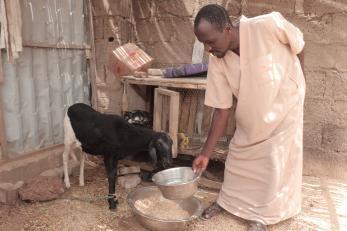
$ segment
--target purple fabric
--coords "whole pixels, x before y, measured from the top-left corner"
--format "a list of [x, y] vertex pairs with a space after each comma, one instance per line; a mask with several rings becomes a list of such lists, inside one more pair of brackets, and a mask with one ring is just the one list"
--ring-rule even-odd
[[208, 66], [208, 64], [206, 63], [200, 63], [196, 64], [187, 64], [177, 68], [165, 68], [164, 71], [164, 77], [167, 78], [180, 77], [196, 75], [202, 74], [207, 72]]

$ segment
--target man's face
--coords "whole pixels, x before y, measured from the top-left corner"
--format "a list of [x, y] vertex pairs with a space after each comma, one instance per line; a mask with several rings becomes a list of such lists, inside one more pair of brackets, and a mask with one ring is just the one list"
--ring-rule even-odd
[[229, 34], [230, 30], [230, 26], [225, 26], [222, 30], [215, 25], [210, 23], [202, 18], [197, 28], [194, 31], [195, 34], [198, 40], [203, 43], [206, 51], [210, 53], [219, 58], [225, 57], [224, 56], [229, 49], [230, 43], [230, 39], [231, 39]]

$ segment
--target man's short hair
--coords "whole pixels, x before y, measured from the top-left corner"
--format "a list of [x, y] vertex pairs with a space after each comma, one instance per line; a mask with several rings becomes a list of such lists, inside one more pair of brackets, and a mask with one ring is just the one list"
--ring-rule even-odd
[[219, 5], [215, 4], [208, 4], [210, 5], [206, 5], [200, 9], [195, 18], [194, 23], [194, 28], [198, 27], [202, 19], [203, 19], [212, 24], [216, 26], [218, 29], [223, 30], [223, 29], [227, 24], [231, 25], [231, 22], [228, 13], [225, 8]]

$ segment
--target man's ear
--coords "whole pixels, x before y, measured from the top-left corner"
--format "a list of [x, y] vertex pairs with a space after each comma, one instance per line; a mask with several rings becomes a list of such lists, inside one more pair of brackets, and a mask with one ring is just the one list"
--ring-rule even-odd
[[148, 149], [149, 154], [153, 167], [156, 167], [157, 165], [157, 155], [155, 146], [153, 141], [151, 141], [149, 145], [149, 151]]
[[225, 32], [226, 31], [230, 31], [232, 26], [232, 24], [231, 26], [228, 22], [224, 27]]

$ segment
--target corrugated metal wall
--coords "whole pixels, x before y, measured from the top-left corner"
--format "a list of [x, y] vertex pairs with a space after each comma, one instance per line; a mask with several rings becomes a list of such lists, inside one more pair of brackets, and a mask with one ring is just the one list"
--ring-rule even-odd
[[[54, 49], [25, 47], [19, 58], [15, 63], [8, 63], [5, 52], [2, 57], [5, 80], [1, 88], [1, 98], [3, 102], [3, 107], [9, 156], [12, 157], [63, 142], [63, 118], [68, 106], [77, 102], [89, 103], [89, 81], [87, 73], [86, 50]], [[22, 8], [23, 32], [23, 43], [48, 44], [70, 44], [80, 45], [88, 43], [87, 28], [86, 3], [82, 0], [21, 0]]]

